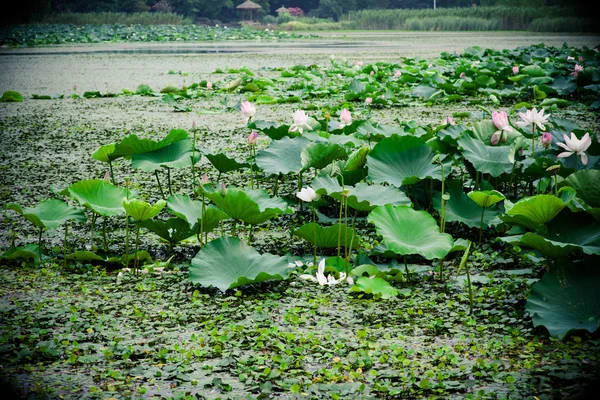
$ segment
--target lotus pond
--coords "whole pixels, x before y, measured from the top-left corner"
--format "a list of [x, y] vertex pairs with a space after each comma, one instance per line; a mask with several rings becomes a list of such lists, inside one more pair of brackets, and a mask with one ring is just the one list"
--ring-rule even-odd
[[[103, 65], [100, 74], [115, 74], [115, 80], [99, 87], [82, 82], [68, 91], [48, 78], [4, 88], [0, 109], [2, 218], [0, 222], [1, 268], [0, 353], [3, 383], [15, 398], [473, 398], [588, 398], [600, 374], [600, 272], [600, 145], [598, 141], [600, 98], [600, 55], [593, 42], [586, 47], [536, 45], [503, 50], [469, 47], [462, 52], [371, 62], [341, 54], [308, 62], [265, 56], [264, 66], [229, 67], [217, 56], [207, 72], [193, 71], [189, 59], [158, 72], [154, 78], [130, 76], [119, 90], [119, 70]], [[33, 57], [21, 56], [19, 68], [30, 68]]]

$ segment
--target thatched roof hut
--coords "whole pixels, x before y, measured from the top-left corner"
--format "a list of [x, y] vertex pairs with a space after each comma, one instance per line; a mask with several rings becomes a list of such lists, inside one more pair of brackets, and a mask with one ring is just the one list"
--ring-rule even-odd
[[259, 5], [249, 0], [248, 0], [243, 3], [237, 6], [235, 9], [240, 10], [243, 22], [247, 20], [246, 17], [249, 17], [248, 21], [253, 21], [253, 14], [256, 13], [256, 19], [258, 22], [258, 10], [262, 9], [263, 8]]

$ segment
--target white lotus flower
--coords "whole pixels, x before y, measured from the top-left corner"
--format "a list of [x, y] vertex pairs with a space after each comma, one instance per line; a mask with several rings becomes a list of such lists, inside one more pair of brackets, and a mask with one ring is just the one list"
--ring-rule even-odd
[[584, 165], [587, 165], [588, 161], [588, 157], [584, 152], [588, 149], [591, 144], [591, 139], [588, 132], [583, 136], [581, 140], [577, 139], [577, 138], [573, 132], [571, 132], [571, 138], [567, 137], [564, 133], [563, 136], [565, 143], [557, 143], [557, 145], [568, 151], [558, 154], [557, 158], [563, 158], [568, 157], [575, 153], [580, 156], [581, 156], [581, 160]]
[[298, 131], [301, 135], [303, 133], [303, 129], [305, 128], [309, 130], [312, 130], [311, 126], [307, 124], [308, 118], [309, 118], [304, 111], [300, 109], [295, 112], [294, 117], [294, 124], [290, 125], [289, 132], [294, 132]]
[[544, 110], [543, 108], [538, 112], [536, 108], [534, 108], [524, 113], [519, 113], [522, 120], [516, 124], [523, 129], [530, 129], [533, 133], [533, 127], [537, 125], [541, 130], [546, 130], [544, 124], [548, 122], [549, 115], [544, 115]]
[[310, 187], [308, 187], [301, 189], [296, 195], [297, 197], [303, 201], [308, 202], [319, 200], [321, 196], [319, 193], [315, 192], [315, 190]]

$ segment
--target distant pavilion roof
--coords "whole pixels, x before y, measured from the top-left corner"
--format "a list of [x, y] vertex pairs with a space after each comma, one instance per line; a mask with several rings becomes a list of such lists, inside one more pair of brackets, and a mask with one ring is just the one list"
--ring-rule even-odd
[[249, 0], [248, 0], [243, 3], [237, 6], [236, 9], [247, 10], [257, 10], [262, 8], [261, 6]]
[[284, 7], [284, 6], [281, 7], [276, 10], [277, 13], [281, 13], [290, 12], [290, 10], [289, 9]]

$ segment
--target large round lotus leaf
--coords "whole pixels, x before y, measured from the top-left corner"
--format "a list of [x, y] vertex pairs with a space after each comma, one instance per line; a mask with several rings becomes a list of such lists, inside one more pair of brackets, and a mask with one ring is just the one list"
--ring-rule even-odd
[[365, 121], [359, 125], [357, 131], [357, 135], [362, 138], [367, 138], [373, 141], [378, 142], [385, 138], [390, 137], [394, 135], [401, 135], [405, 134], [405, 133], [402, 127], [395, 126], [379, 125], [377, 124], [373, 125], [374, 123], [370, 121]]
[[548, 232], [547, 239], [551, 241], [555, 244], [562, 243], [566, 243], [576, 245], [580, 247], [584, 253], [592, 255], [600, 255], [600, 221], [590, 218], [586, 213], [572, 213], [569, 209], [565, 209], [555, 218], [548, 224]]
[[219, 221], [229, 218], [225, 213], [211, 205], [204, 207], [204, 214], [203, 216], [202, 203], [199, 201], [192, 200], [189, 195], [181, 194], [171, 195], [167, 200], [167, 209], [179, 218], [185, 221], [198, 233], [201, 225], [203, 232], [210, 232], [218, 226]]
[[505, 199], [505, 196], [501, 193], [495, 190], [488, 190], [484, 191], [471, 191], [466, 195], [479, 206], [485, 208], [493, 205]]
[[255, 129], [263, 133], [269, 137], [274, 140], [280, 140], [286, 137], [292, 138], [300, 135], [298, 132], [289, 132], [289, 125], [281, 125], [274, 122], [266, 121], [262, 120], [258, 120], [249, 124], [248, 127], [250, 129]]
[[239, 220], [251, 225], [256, 225], [264, 222], [278, 215], [290, 212], [286, 202], [279, 198], [271, 198], [267, 192], [263, 189], [258, 189], [242, 191], [234, 187], [228, 187], [226, 195], [224, 196], [210, 185], [204, 185], [205, 195], [218, 207], [230, 217], [236, 220]]
[[148, 203], [141, 200], [135, 199], [128, 200], [124, 198], [122, 203], [127, 215], [131, 217], [136, 221], [142, 221], [149, 220], [159, 214], [166, 204], [166, 201], [162, 200], [157, 201], [154, 206]]
[[289, 271], [287, 258], [269, 254], [260, 254], [254, 249], [236, 238], [222, 237], [212, 241], [199, 251], [192, 260], [188, 279], [192, 282], [201, 284], [205, 286], [214, 286], [223, 291], [244, 285], [271, 280], [283, 280]]
[[[161, 167], [172, 168], [184, 168], [192, 166], [192, 139], [185, 139], [168, 145], [157, 150], [151, 152], [136, 154], [132, 154], [132, 167], [135, 169], [140, 169], [146, 172], [153, 172]], [[194, 158], [194, 164], [200, 160], [201, 154], [195, 151]]]
[[567, 177], [565, 184], [575, 189], [578, 197], [591, 207], [597, 208], [600, 207], [600, 170], [580, 170]]
[[228, 157], [222, 153], [216, 154], [206, 154], [205, 156], [217, 170], [221, 173], [226, 173], [240, 169], [248, 167], [249, 165], [245, 163], [240, 163], [233, 159]]
[[389, 249], [394, 252], [401, 255], [414, 254], [419, 254], [427, 259], [444, 258], [453, 247], [453, 240], [451, 235], [439, 232], [439, 228], [434, 218], [425, 211], [416, 211], [409, 207], [388, 205], [374, 209], [368, 216], [368, 221], [374, 224], [378, 233], [382, 236]]
[[545, 238], [535, 233], [529, 232], [523, 235], [516, 235], [504, 237], [500, 237], [499, 239], [510, 244], [528, 247], [538, 251], [546, 257], [553, 259], [557, 259], [565, 257], [579, 250], [581, 247], [568, 243], [556, 242]]
[[83, 180], [70, 185], [68, 188], [69, 195], [83, 206], [88, 208], [98, 214], [105, 216], [111, 216], [125, 213], [122, 203], [123, 199], [132, 197], [126, 188], [119, 188], [103, 180]]
[[514, 157], [515, 149], [513, 146], [488, 146], [478, 139], [474, 139], [469, 136], [465, 136], [458, 140], [459, 147], [461, 148], [464, 158], [471, 162], [476, 170], [482, 173], [491, 174], [494, 178], [504, 174], [510, 174], [512, 170], [515, 161]]
[[184, 130], [178, 130], [174, 129], [162, 140], [157, 142], [150, 139], [140, 139], [135, 135], [131, 135], [124, 138], [116, 145], [113, 153], [113, 157], [118, 158], [120, 157], [131, 158], [133, 154], [149, 153], [158, 150], [171, 144], [186, 139], [190, 139], [188, 133]]
[[108, 163], [118, 158], [114, 156], [115, 152], [116, 143], [109, 143], [111, 144], [104, 145], [100, 147], [92, 154], [92, 158], [93, 158], [99, 161]]
[[72, 207], [60, 200], [54, 199], [49, 199], [39, 203], [34, 208], [22, 208], [18, 205], [13, 203], [6, 205], [6, 208], [17, 212], [37, 227], [41, 229], [53, 230], [64, 224], [67, 220], [74, 220], [78, 222], [86, 222], [86, 217], [83, 210]]
[[338, 248], [338, 238], [341, 237], [340, 244], [343, 248], [346, 243], [348, 248], [352, 243], [352, 248], [358, 248], [360, 240], [356, 233], [352, 228], [348, 228], [343, 225], [338, 223], [328, 227], [322, 227], [317, 224], [311, 222], [303, 225], [292, 233], [307, 241], [313, 245], [315, 245], [315, 224], [316, 226], [316, 248]]
[[171, 218], [165, 221], [159, 220], [146, 220], [140, 223], [140, 225], [159, 236], [159, 237], [173, 245], [177, 244], [177, 243], [197, 234], [197, 232], [191, 228], [187, 222], [179, 218]]
[[563, 339], [570, 331], [581, 329], [594, 333], [600, 325], [600, 298], [598, 288], [600, 288], [600, 274], [597, 269], [590, 266], [570, 265], [564, 268], [556, 268], [545, 274], [543, 278], [533, 286], [530, 294], [527, 300], [526, 309], [532, 316], [534, 326], [544, 326], [553, 338]]
[[566, 205], [560, 198], [552, 195], [538, 195], [524, 198], [515, 203], [500, 219], [508, 225], [520, 225], [535, 230], [545, 229], [542, 227], [552, 220]]
[[273, 141], [269, 144], [267, 149], [258, 151], [256, 157], [256, 164], [268, 175], [273, 175], [293, 173], [297, 174], [301, 172], [303, 167], [301, 159], [302, 150], [311, 142], [303, 137], [289, 138], [285, 137], [279, 140]]
[[322, 169], [331, 163], [335, 160], [346, 159], [347, 155], [345, 149], [338, 144], [324, 143], [311, 143], [304, 148], [301, 153], [301, 162], [304, 170], [308, 170], [309, 168]]
[[363, 292], [367, 294], [372, 294], [374, 298], [388, 299], [394, 297], [395, 297], [399, 294], [399, 290], [395, 289], [390, 283], [383, 279], [379, 277], [359, 277], [354, 286], [349, 289], [349, 292]]
[[[473, 125], [472, 134], [472, 138], [478, 139], [485, 144], [489, 144], [491, 139], [492, 135], [498, 130], [490, 118], [487, 120], [479, 121]], [[497, 146], [504, 147], [509, 146], [514, 148], [518, 148], [522, 146], [524, 142], [525, 138], [522, 134], [515, 130], [514, 132], [506, 133], [505, 134], [506, 141]], [[463, 137], [469, 136], [465, 134]]]
[[[446, 204], [446, 222], [460, 222], [472, 228], [479, 228], [481, 219], [481, 208], [474, 203], [463, 190], [462, 182], [459, 180], [445, 180], [447, 194], [451, 197]], [[498, 211], [494, 208], [486, 208], [484, 212], [483, 225], [485, 227], [489, 226], [490, 222], [498, 215]], [[434, 196], [434, 206], [437, 211], [441, 212], [441, 193], [437, 192]]]
[[[367, 164], [369, 171], [369, 177], [376, 183], [389, 183], [399, 187], [403, 185], [407, 185], [414, 184], [426, 178], [430, 178], [441, 180], [441, 167], [437, 164], [432, 163], [434, 156], [431, 149], [422, 139], [411, 136], [394, 136], [383, 140], [376, 145], [367, 157]], [[450, 173], [449, 167], [445, 172]]]

